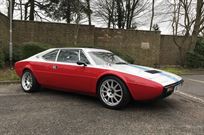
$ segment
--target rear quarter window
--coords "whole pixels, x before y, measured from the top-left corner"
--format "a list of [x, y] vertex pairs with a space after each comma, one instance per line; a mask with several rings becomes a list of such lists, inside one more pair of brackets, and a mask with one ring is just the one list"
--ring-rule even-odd
[[58, 53], [59, 49], [55, 49], [57, 50], [54, 50], [42, 56], [43, 59], [47, 61], [55, 61]]

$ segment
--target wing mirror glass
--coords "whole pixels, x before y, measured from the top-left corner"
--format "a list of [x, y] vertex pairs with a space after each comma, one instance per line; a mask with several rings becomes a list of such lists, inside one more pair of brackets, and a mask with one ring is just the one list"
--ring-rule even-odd
[[79, 65], [87, 66], [87, 64], [85, 62], [79, 61], [76, 63]]

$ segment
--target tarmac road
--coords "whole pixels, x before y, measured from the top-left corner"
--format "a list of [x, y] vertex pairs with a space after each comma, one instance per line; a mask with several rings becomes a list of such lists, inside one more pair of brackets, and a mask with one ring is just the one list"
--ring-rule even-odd
[[81, 134], [92, 135], [103, 135], [110, 134], [117, 135], [152, 134], [177, 134], [181, 135], [192, 134], [197, 134], [204, 135], [204, 75], [187, 75], [183, 77], [185, 82], [182, 88], [166, 99], [148, 103], [144, 103], [132, 102], [126, 109], [118, 111], [107, 109], [101, 106], [100, 102], [95, 98], [87, 96], [50, 90], [43, 90], [31, 94], [23, 93], [19, 84], [0, 85], [0, 135], [8, 134], [9, 135], [18, 135], [16, 134], [25, 135], [36, 135], [41, 134], [54, 135], [69, 134], [77, 135]]

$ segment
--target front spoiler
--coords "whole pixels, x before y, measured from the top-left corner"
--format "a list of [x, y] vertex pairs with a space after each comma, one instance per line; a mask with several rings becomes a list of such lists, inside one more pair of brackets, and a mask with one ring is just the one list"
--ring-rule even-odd
[[173, 88], [178, 85], [181, 84], [182, 85], [184, 81], [183, 79], [175, 83], [165, 86], [164, 85], [163, 91], [159, 97], [159, 98], [163, 98], [167, 97], [173, 93], [174, 92], [174, 88], [172, 91], [167, 91], [168, 88], [173, 87]]

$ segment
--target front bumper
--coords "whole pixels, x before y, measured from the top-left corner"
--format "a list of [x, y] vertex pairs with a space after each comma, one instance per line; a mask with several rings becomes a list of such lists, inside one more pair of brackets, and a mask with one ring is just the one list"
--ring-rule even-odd
[[184, 80], [183, 79], [175, 83], [165, 86], [164, 85], [163, 91], [159, 97], [159, 98], [163, 98], [167, 97], [172, 94], [175, 90], [176, 86], [181, 85], [183, 84]]

